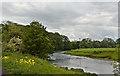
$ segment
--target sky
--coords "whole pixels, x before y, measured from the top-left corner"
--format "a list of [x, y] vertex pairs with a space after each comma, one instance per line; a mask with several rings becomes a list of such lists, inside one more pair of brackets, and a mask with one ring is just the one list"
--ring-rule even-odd
[[0, 6], [2, 9], [2, 14], [0, 12], [0, 17], [2, 16], [2, 19], [0, 18], [0, 21], [8, 20], [22, 24], [28, 24], [34, 20], [38, 21], [47, 27], [47, 31], [52, 32], [59, 32], [60, 34], [68, 36], [68, 37], [71, 41], [86, 38], [90, 38], [93, 40], [103, 40], [103, 38], [108, 37], [109, 37], [115, 40], [118, 38], [118, 3], [116, 2], [2, 2], [2, 6], [1, 4]]

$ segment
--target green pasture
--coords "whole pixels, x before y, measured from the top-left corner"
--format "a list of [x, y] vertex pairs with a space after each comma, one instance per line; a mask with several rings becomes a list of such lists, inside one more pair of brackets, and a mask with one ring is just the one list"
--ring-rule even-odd
[[118, 49], [114, 48], [87, 48], [83, 49], [78, 49], [72, 50], [65, 52], [65, 54], [74, 55], [80, 56], [84, 56], [88, 57], [97, 58], [104, 59], [113, 60], [117, 61], [118, 59]]

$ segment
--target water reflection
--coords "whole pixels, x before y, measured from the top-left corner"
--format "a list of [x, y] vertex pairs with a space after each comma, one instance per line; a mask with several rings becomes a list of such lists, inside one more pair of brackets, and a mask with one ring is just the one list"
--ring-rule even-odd
[[64, 51], [60, 52], [57, 52], [52, 55], [54, 56], [51, 56], [51, 60], [52, 59], [56, 61], [50, 61], [51, 63], [56, 65], [60, 67], [68, 67], [69, 69], [72, 68], [80, 68], [84, 70], [86, 72], [88, 72], [100, 74], [113, 74], [113, 68], [112, 61], [104, 60], [90, 58], [86, 57], [79, 56], [67, 55], [62, 53], [66, 52]]

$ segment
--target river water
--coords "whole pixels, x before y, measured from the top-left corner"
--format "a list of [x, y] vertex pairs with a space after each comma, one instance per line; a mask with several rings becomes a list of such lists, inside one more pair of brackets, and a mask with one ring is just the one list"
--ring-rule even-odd
[[68, 67], [68, 69], [73, 68], [80, 68], [84, 70], [86, 72], [94, 73], [99, 74], [113, 74], [113, 66], [112, 61], [97, 59], [87, 57], [79, 56], [67, 55], [63, 53], [67, 51], [63, 51], [61, 52], [56, 52], [52, 54], [54, 55], [50, 55], [51, 59], [55, 60], [53, 61], [51, 61], [49, 62], [57, 66], [62, 67]]

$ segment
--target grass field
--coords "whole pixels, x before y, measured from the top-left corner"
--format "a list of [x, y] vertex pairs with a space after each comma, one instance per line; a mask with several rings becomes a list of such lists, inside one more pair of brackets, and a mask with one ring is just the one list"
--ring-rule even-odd
[[113, 60], [117, 61], [118, 59], [118, 50], [115, 48], [88, 48], [84, 49], [78, 49], [72, 50], [65, 52], [65, 54], [74, 55], [80, 56], [84, 56], [88, 57], [97, 58], [104, 59]]
[[24, 54], [12, 53], [3, 53], [2, 65], [3, 69], [5, 72], [5, 73], [10, 74], [76, 74], [73, 72], [64, 70], [58, 67], [55, 67], [47, 61], [36, 57], [31, 56], [31, 55], [26, 54], [22, 55]]
[[[41, 59], [37, 57], [32, 56], [28, 54], [11, 53], [9, 53], [11, 52], [3, 52], [2, 55], [3, 53], [2, 58], [2, 68], [6, 75], [7, 74], [82, 74], [82, 76], [91, 76], [91, 74], [89, 73], [82, 72], [80, 69], [76, 70], [78, 69], [66, 70], [62, 68], [60, 68], [56, 66], [56, 67], [52, 65], [52, 64], [45, 60]], [[92, 76], [96, 76], [96, 74], [92, 74]]]

